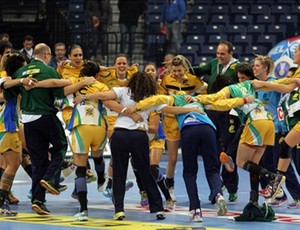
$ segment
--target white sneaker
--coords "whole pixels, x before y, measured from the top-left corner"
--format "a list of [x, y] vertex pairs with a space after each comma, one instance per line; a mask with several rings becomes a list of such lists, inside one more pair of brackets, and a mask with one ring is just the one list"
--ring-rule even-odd
[[216, 197], [216, 202], [218, 207], [218, 211], [217, 212], [218, 216], [225, 216], [227, 213], [227, 209], [226, 202], [223, 196], [219, 193], [218, 193]]
[[76, 221], [87, 221], [88, 219], [88, 212], [86, 211], [82, 211], [84, 212], [80, 212], [73, 216], [73, 219]]
[[167, 190], [169, 190], [170, 195], [173, 202], [176, 202], [175, 191], [174, 192], [174, 187], [171, 187]]
[[103, 192], [107, 185], [108, 179], [107, 181], [107, 176], [105, 173], [104, 178], [104, 182], [102, 184], [98, 184], [97, 187], [98, 192]]
[[203, 212], [199, 209], [195, 209], [197, 210], [191, 210], [190, 213], [190, 221], [195, 222], [203, 222], [202, 213]]

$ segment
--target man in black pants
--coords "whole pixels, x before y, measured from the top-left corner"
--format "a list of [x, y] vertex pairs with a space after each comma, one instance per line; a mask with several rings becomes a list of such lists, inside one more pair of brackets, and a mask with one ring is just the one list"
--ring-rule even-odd
[[[4, 95], [6, 100], [19, 94], [22, 96], [21, 102], [22, 118], [26, 140], [32, 164], [32, 210], [41, 215], [48, 215], [49, 211], [44, 204], [45, 200], [45, 193], [47, 189], [49, 193], [56, 195], [60, 193], [55, 187], [55, 178], [60, 171], [61, 165], [65, 157], [67, 149], [67, 140], [61, 123], [56, 115], [57, 110], [54, 106], [54, 97], [64, 97], [64, 93], [63, 88], [34, 88], [28, 91], [23, 87], [18, 86], [4, 91]], [[21, 68], [14, 74], [13, 78], [21, 79], [29, 76], [39, 81], [52, 78], [57, 79], [61, 79], [52, 67], [48, 66], [52, 56], [50, 47], [43, 43], [35, 45], [34, 54], [35, 58], [27, 65]], [[51, 145], [51, 160], [49, 160], [48, 150]]]

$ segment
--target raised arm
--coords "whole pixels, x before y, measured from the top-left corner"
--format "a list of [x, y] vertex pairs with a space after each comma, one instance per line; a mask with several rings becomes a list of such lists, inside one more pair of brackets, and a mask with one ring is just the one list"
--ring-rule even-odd
[[64, 92], [65, 96], [72, 94], [76, 92], [83, 87], [87, 85], [91, 85], [92, 83], [96, 81], [97, 80], [93, 77], [85, 77], [85, 79], [84, 80], [74, 84], [73, 85], [70, 79], [50, 79], [39, 81], [37, 81], [32, 84], [33, 86], [33, 88], [51, 88], [64, 87]]
[[113, 100], [117, 98], [117, 97], [116, 93], [112, 90], [108, 90], [110, 91], [98, 92], [91, 94], [83, 95], [79, 94], [75, 97], [73, 101], [75, 105], [79, 104], [80, 103], [84, 100]]
[[85, 79], [84, 80], [79, 82], [75, 84], [67, 85], [69, 86], [64, 87], [64, 93], [65, 95], [69, 95], [74, 93], [81, 89], [83, 87], [87, 85], [87, 86], [90, 85], [96, 81], [97, 80], [93, 77], [85, 77]]
[[291, 80], [297, 80], [295, 79], [290, 79], [290, 81], [288, 84], [284, 84], [276, 83], [276, 81], [272, 81], [268, 82], [266, 81], [254, 80], [253, 79], [252, 84], [256, 89], [260, 90], [264, 90], [266, 89], [272, 91], [276, 91], [282, 93], [288, 93], [294, 90], [297, 86], [298, 85]]
[[251, 95], [244, 98], [233, 98], [218, 100], [211, 104], [205, 105], [205, 108], [209, 110], [222, 111], [228, 111], [233, 108], [239, 107], [247, 103], [253, 102], [255, 100], [254, 96]]
[[68, 79], [56, 79], [52, 78], [54, 79], [50, 79], [39, 81], [34, 82], [33, 85], [34, 88], [51, 88], [64, 87], [72, 84], [70, 80]]
[[2, 82], [1, 87], [1, 88], [6, 89], [13, 87], [17, 85], [22, 84], [23, 86], [32, 87], [33, 83], [37, 80], [36, 79], [28, 77], [26, 78], [16, 79], [12, 79], [9, 77], [8, 76], [6, 80]]
[[174, 102], [173, 97], [169, 95], [154, 95], [154, 96], [144, 99], [140, 101], [134, 106], [128, 108], [129, 113], [130, 112], [134, 112], [137, 110], [144, 110], [149, 108], [155, 106], [163, 104], [172, 105]]

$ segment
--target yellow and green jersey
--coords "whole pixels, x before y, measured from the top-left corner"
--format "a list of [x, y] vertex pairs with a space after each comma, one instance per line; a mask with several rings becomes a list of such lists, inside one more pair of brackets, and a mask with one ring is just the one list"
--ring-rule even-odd
[[77, 68], [73, 66], [71, 62], [67, 62], [63, 67], [64, 68], [60, 69], [58, 67], [57, 71], [62, 78], [67, 79], [71, 78], [72, 77], [79, 77], [80, 73], [83, 68], [83, 62], [82, 60], [82, 64], [80, 68]]
[[[73, 107], [72, 114], [68, 124], [68, 129], [70, 130], [79, 125], [91, 125], [102, 126], [105, 121], [104, 121], [102, 113], [102, 102], [98, 100], [85, 100], [78, 104], [77, 106]], [[96, 82], [92, 84], [93, 85], [83, 87], [79, 91], [80, 94], [85, 95], [91, 94], [97, 92], [101, 92], [109, 90], [107, 86], [102, 83], [98, 82]], [[83, 80], [83, 78], [79, 78], [78, 81]]]
[[112, 89], [114, 87], [122, 87], [126, 86], [130, 78], [137, 72], [138, 72], [138, 67], [136, 66], [132, 66], [134, 67], [129, 67], [127, 70], [126, 76], [124, 79], [120, 79], [118, 78], [116, 69], [102, 70], [101, 69], [97, 79], [98, 81], [107, 85], [109, 89]]

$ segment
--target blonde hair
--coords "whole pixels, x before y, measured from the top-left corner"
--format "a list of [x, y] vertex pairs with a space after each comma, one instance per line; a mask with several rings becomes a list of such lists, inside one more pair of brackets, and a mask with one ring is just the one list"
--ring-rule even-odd
[[177, 55], [172, 59], [171, 66], [170, 64], [169, 68], [173, 66], [178, 66], [182, 65], [184, 67], [185, 71], [190, 73], [190, 69], [191, 70], [193, 71], [192, 66], [188, 59], [182, 55]]
[[256, 59], [255, 57], [254, 61], [256, 60], [261, 62], [263, 66], [267, 67], [267, 74], [268, 74], [273, 71], [274, 67], [274, 63], [271, 57], [267, 56], [260, 55], [256, 55]]

